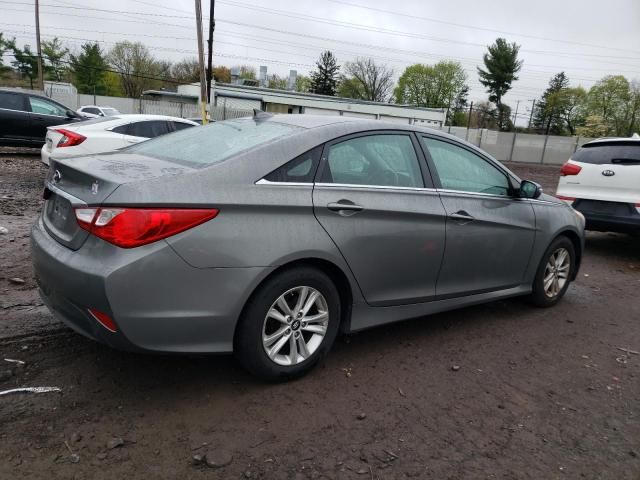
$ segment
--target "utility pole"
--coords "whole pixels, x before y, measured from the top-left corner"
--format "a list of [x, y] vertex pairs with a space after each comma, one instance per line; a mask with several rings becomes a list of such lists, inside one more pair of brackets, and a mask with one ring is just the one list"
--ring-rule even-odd
[[197, 32], [198, 52], [200, 76], [200, 93], [201, 115], [203, 125], [207, 125], [207, 93], [206, 78], [204, 62], [204, 53], [202, 29], [202, 19], [201, 0], [195, 0], [196, 20]]
[[38, 82], [38, 87], [44, 91], [43, 67], [42, 60], [41, 42], [40, 35], [39, 7], [39, 0], [35, 0], [35, 20], [36, 30], [37, 52], [37, 60]]
[[514, 129], [516, 124], [518, 112], [520, 100], [517, 100], [517, 103], [515, 113], [513, 119]]
[[531, 128], [532, 120], [533, 112], [534, 114], [536, 100], [534, 98], [532, 101], [532, 105], [529, 122], [528, 125], [528, 130], [532, 129]]
[[471, 119], [473, 108], [473, 100], [470, 104], [469, 112], [468, 115], [467, 128], [465, 136], [465, 140], [468, 140], [468, 136], [470, 127]]
[[211, 92], [212, 72], [213, 38], [215, 27], [214, 11], [215, 7], [215, 0], [210, 0], [209, 21], [208, 53], [207, 70], [207, 98], [210, 106], [212, 101]]

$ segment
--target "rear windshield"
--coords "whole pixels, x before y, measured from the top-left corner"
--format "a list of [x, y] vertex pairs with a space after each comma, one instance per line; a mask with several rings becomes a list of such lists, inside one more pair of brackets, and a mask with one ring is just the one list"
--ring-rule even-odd
[[220, 162], [233, 155], [270, 141], [290, 134], [302, 128], [270, 121], [256, 121], [252, 119], [238, 119], [212, 123], [203, 127], [186, 129], [150, 140], [126, 149], [126, 151], [151, 156], [172, 162], [193, 167], [203, 167]]
[[640, 165], [640, 142], [621, 142], [619, 143], [607, 143], [587, 145], [580, 149], [573, 155], [572, 159], [579, 162], [594, 164], [636, 164]]

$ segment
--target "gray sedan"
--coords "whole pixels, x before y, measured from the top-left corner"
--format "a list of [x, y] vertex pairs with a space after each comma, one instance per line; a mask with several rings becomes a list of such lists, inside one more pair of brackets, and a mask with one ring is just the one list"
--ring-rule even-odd
[[584, 218], [565, 203], [543, 193], [536, 183], [521, 180], [486, 153], [451, 136], [419, 127], [339, 117], [259, 114], [255, 116], [177, 132], [118, 152], [57, 160], [53, 158], [46, 182], [44, 208], [32, 231], [33, 263], [42, 297], [53, 313], [77, 332], [117, 348], [140, 351], [194, 353], [234, 352], [245, 367], [265, 379], [291, 378], [310, 370], [330, 349], [338, 334], [509, 297], [527, 296], [533, 304], [545, 307], [558, 303], [577, 274], [583, 250]]

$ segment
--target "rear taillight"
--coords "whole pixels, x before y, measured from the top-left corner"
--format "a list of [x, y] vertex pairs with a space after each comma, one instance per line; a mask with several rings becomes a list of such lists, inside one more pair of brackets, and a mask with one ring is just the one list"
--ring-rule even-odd
[[80, 227], [100, 238], [121, 248], [133, 248], [160, 240], [192, 228], [216, 217], [219, 211], [218, 209], [183, 209], [97, 207], [99, 208], [75, 208], [76, 219]]
[[577, 199], [573, 197], [568, 197], [560, 195], [556, 195], [556, 199], [557, 198], [564, 201], [569, 202], [573, 202]]
[[57, 148], [65, 147], [74, 146], [78, 145], [82, 143], [86, 140], [86, 137], [75, 132], [69, 130], [63, 129], [56, 129], [55, 131], [63, 135], [63, 137], [58, 141]]
[[575, 175], [579, 174], [582, 169], [583, 168], [578, 165], [567, 162], [561, 167], [560, 174], [562, 176], [568, 176]]

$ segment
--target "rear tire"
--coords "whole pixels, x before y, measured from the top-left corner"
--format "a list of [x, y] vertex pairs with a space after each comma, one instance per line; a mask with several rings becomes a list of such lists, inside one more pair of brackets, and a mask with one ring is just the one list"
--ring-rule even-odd
[[532, 292], [527, 298], [530, 303], [536, 306], [545, 308], [550, 307], [558, 303], [565, 294], [571, 282], [575, 268], [575, 250], [572, 242], [566, 236], [560, 236], [551, 243], [543, 255], [534, 280]]
[[272, 381], [280, 381], [299, 377], [311, 370], [328, 352], [335, 341], [339, 328], [341, 309], [339, 294], [332, 280], [322, 271], [309, 267], [297, 267], [279, 273], [260, 286], [248, 302], [239, 323], [235, 338], [234, 352], [238, 360], [248, 371], [265, 380]]

